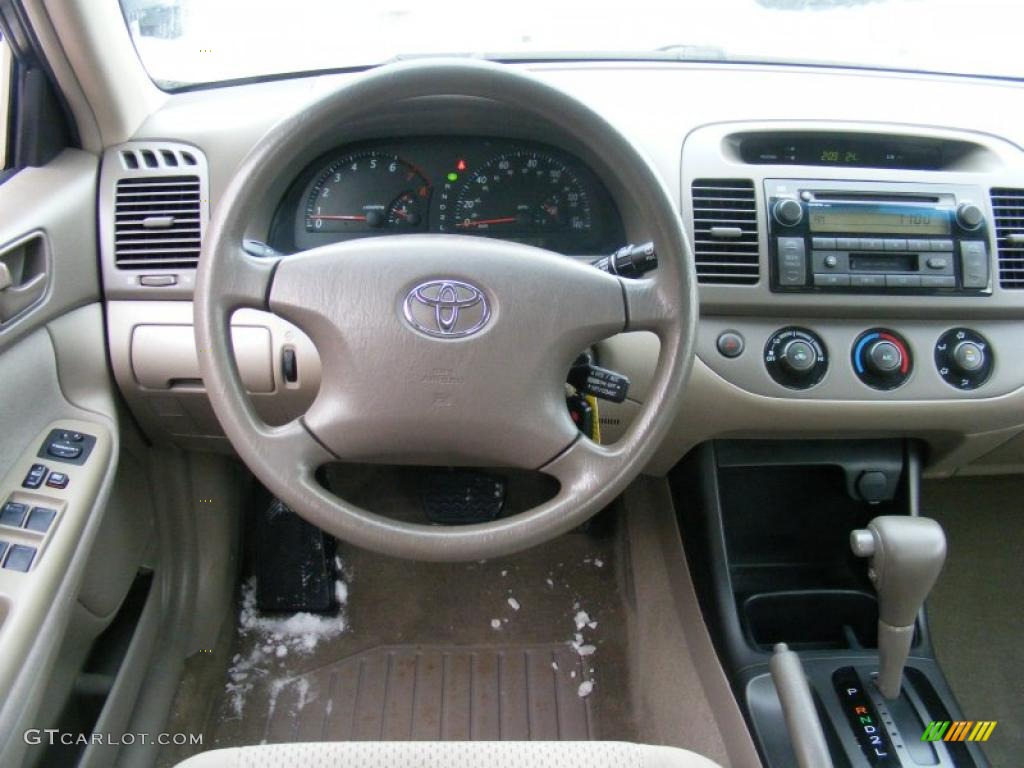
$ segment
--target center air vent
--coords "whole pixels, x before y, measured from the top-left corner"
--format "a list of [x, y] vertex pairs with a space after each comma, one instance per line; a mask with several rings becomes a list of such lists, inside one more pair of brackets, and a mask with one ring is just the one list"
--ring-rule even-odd
[[758, 283], [760, 273], [760, 255], [755, 191], [752, 181], [739, 179], [698, 179], [692, 183], [694, 226], [694, 249], [698, 282], [708, 284], [728, 284], [749, 285]]
[[990, 191], [995, 220], [1000, 284], [1003, 289], [1024, 289], [1024, 189], [995, 188]]

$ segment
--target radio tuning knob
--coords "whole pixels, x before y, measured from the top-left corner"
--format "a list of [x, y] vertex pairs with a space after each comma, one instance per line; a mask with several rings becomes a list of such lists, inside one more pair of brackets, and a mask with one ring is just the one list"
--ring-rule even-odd
[[961, 227], [968, 230], [974, 230], [979, 228], [984, 220], [984, 214], [981, 208], [977, 204], [966, 202], [959, 204], [956, 210], [956, 218]]
[[784, 226], [790, 227], [799, 224], [803, 218], [803, 209], [800, 203], [794, 199], [784, 199], [775, 203], [773, 210], [773, 214], [777, 222]]

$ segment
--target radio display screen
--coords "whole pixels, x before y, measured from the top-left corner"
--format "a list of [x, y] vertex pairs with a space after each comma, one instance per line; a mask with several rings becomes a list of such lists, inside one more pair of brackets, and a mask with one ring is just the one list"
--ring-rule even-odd
[[949, 235], [951, 231], [951, 222], [948, 210], [913, 206], [860, 204], [840, 205], [819, 203], [809, 205], [809, 229], [813, 233], [868, 234], [928, 235]]

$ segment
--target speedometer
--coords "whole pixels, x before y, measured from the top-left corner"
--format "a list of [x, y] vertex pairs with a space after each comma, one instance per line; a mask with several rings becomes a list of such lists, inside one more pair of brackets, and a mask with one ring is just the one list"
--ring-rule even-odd
[[538, 237], [561, 232], [587, 233], [592, 227], [591, 202], [583, 185], [566, 163], [551, 154], [540, 151], [523, 150], [505, 153], [494, 157], [473, 170], [463, 184], [454, 190], [446, 189], [443, 199], [439, 227], [441, 231], [509, 238]]

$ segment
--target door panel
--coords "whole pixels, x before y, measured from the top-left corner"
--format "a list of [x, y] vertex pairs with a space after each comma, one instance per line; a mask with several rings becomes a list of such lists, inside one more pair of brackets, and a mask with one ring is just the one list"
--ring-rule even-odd
[[[35, 759], [22, 736], [27, 729], [52, 727], [56, 700], [71, 689], [81, 668], [68, 664], [67, 648], [89, 645], [114, 616], [141, 561], [150, 530], [144, 510], [133, 520], [130, 532], [118, 515], [105, 515], [118, 467], [120, 433], [115, 396], [107, 359], [96, 246], [97, 158], [79, 150], [65, 150], [44, 166], [24, 168], [0, 184], [0, 388], [0, 765], [18, 766]], [[100, 613], [82, 621], [83, 607]], [[138, 485], [138, 477], [120, 481]], [[108, 554], [96, 561], [94, 551]]]
[[[100, 294], [96, 252], [96, 192], [98, 161], [93, 155], [77, 150], [66, 150], [45, 166], [24, 168], [0, 185], [0, 260], [7, 265], [13, 284], [0, 292], [0, 353], [28, 334], [73, 309], [99, 300]], [[4, 322], [4, 305], [13, 308], [20, 303], [22, 311]], [[43, 293], [25, 307], [25, 302], [41, 285]]]

